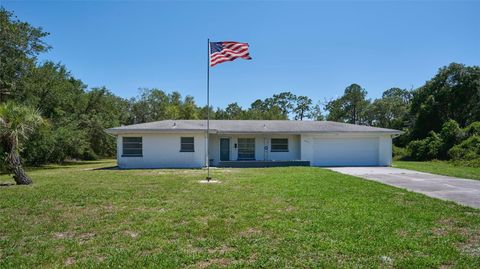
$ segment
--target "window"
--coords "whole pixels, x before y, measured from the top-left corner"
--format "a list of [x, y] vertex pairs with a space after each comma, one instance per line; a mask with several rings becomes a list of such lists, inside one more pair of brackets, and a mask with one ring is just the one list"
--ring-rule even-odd
[[181, 143], [180, 152], [194, 152], [194, 137], [181, 137]]
[[141, 157], [143, 156], [142, 145], [142, 137], [123, 137], [123, 143], [122, 150], [123, 148], [122, 157]]
[[254, 160], [255, 158], [255, 139], [253, 138], [238, 138], [238, 160]]
[[288, 152], [288, 139], [286, 138], [272, 138], [271, 141], [271, 152]]

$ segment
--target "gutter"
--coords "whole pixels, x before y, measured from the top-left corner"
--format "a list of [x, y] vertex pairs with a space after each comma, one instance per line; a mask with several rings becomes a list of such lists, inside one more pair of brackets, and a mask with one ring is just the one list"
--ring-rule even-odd
[[[210, 134], [275, 134], [375, 134], [392, 135], [392, 138], [400, 135], [404, 133], [403, 131], [397, 131], [393, 132], [385, 131], [230, 131], [219, 131], [214, 129], [210, 129]], [[173, 129], [169, 130], [161, 129], [107, 129], [106, 132], [113, 135], [128, 134], [152, 134], [159, 133], [164, 134], [187, 133], [205, 133], [206, 129]]]

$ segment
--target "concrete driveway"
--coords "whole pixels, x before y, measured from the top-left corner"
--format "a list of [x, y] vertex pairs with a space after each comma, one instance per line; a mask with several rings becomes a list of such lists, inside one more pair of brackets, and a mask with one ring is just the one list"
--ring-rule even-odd
[[424, 194], [431, 197], [453, 201], [460, 204], [476, 208], [480, 208], [480, 180], [474, 180], [451, 177], [432, 174], [403, 169], [388, 167], [335, 167], [326, 169], [371, 180], [397, 187]]

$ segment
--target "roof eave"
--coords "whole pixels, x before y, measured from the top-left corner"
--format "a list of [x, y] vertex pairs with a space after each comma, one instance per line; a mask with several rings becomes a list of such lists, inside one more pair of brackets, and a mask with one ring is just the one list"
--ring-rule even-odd
[[[123, 134], [133, 134], [152, 133], [202, 133], [206, 131], [203, 129], [106, 129], [105, 131], [110, 134], [116, 135]], [[210, 130], [210, 132], [214, 131], [216, 130]]]
[[[394, 130], [390, 131], [315, 131], [311, 130], [301, 131], [273, 131], [269, 130], [261, 131], [219, 131], [215, 129], [210, 129], [210, 134], [276, 134], [375, 134], [396, 135], [400, 135], [404, 133], [403, 131]], [[105, 129], [106, 132], [113, 135], [130, 134], [160, 133], [202, 133], [206, 131], [205, 129], [117, 129], [114, 128], [110, 129]]]

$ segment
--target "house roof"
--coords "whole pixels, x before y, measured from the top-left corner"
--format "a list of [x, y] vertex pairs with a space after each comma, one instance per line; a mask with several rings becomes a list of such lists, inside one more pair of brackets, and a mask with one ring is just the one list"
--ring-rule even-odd
[[[404, 132], [397, 130], [382, 128], [327, 121], [305, 121], [283, 120], [210, 120], [210, 133], [304, 133], [365, 133], [400, 134]], [[154, 133], [161, 132], [169, 133], [180, 132], [202, 132], [207, 129], [207, 120], [164, 120], [153, 122], [130, 125], [107, 129], [107, 133], [114, 134]]]

